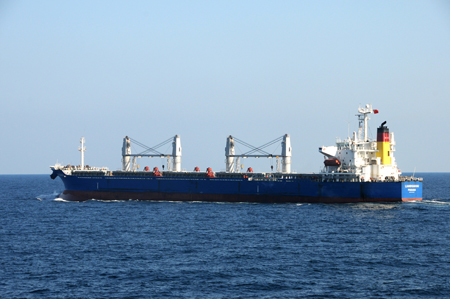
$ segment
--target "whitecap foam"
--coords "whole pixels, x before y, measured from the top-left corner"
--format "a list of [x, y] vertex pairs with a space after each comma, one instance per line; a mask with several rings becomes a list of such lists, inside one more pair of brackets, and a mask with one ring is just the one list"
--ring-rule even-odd
[[90, 199], [89, 201], [94, 201], [107, 203], [118, 202], [122, 202], [131, 201], [129, 200], [110, 200], [96, 199], [92, 198], [94, 199]]
[[53, 201], [66, 202], [71, 202], [62, 198], [58, 198], [60, 197], [53, 199]]
[[54, 191], [53, 193], [49, 194], [43, 194], [36, 197], [36, 199], [41, 201], [44, 200], [52, 200], [56, 198], [60, 195], [60, 192]]
[[424, 203], [440, 205], [450, 205], [450, 202], [448, 201], [444, 201], [441, 199], [433, 199], [429, 200], [423, 200], [422, 202]]

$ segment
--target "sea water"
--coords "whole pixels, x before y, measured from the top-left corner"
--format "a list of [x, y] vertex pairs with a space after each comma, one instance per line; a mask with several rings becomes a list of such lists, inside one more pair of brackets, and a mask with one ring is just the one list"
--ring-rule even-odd
[[377, 298], [450, 297], [450, 173], [424, 173], [415, 175], [424, 178], [423, 201], [399, 203], [323, 204], [271, 204], [119, 201], [115, 202], [90, 201], [84, 202], [66, 202], [56, 197], [64, 189], [60, 179], [51, 180], [49, 175], [0, 175], [0, 298], [301, 298], [305, 297], [328, 298]]

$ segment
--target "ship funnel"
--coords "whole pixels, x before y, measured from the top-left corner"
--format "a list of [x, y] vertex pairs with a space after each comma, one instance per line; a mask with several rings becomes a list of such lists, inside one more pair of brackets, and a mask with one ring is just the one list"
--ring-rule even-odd
[[179, 135], [175, 135], [174, 138], [172, 145], [173, 145], [173, 149], [172, 153], [173, 159], [173, 171], [178, 172], [182, 171], [181, 170], [181, 159], [182, 151], [180, 137]]
[[234, 156], [235, 154], [235, 146], [234, 141], [232, 136], [231, 135], [227, 137], [226, 148], [225, 146], [226, 165], [226, 172], [234, 172], [234, 165], [235, 157], [230, 157], [230, 155]]
[[130, 140], [128, 136], [125, 136], [123, 140], [122, 155], [122, 170], [125, 171], [130, 171], [131, 169], [131, 157], [130, 159], [131, 151], [131, 145]]
[[290, 137], [287, 133], [283, 136], [282, 147], [282, 172], [285, 173], [290, 173], [291, 171], [291, 161], [292, 151]]
[[381, 159], [381, 164], [384, 165], [391, 165], [390, 145], [389, 134], [389, 130], [387, 126], [385, 126], [386, 122], [385, 120], [381, 125], [381, 126], [377, 128], [377, 147], [378, 151], [377, 153], [377, 157]]

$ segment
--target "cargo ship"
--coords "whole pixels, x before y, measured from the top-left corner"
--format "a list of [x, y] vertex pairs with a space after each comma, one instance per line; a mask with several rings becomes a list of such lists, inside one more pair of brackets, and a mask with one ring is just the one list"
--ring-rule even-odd
[[[59, 178], [64, 182], [65, 190], [58, 196], [69, 201], [84, 201], [92, 199], [108, 201], [115, 200], [186, 201], [280, 203], [344, 203], [367, 202], [397, 202], [422, 200], [422, 179], [411, 176], [402, 176], [394, 157], [395, 145], [394, 133], [390, 133], [385, 121], [377, 128], [376, 141], [368, 138], [368, 125], [369, 115], [379, 113], [368, 104], [358, 108], [358, 130], [343, 140], [337, 139], [335, 145], [318, 147], [318, 152], [324, 157], [323, 168], [319, 173], [296, 173], [291, 171], [292, 148], [289, 134], [259, 147], [250, 146], [251, 150], [243, 154], [236, 154], [236, 142], [243, 142], [232, 135], [227, 137], [225, 151], [225, 171], [214, 172], [209, 166], [205, 172], [196, 167], [191, 171], [181, 170], [181, 143], [179, 134], [169, 139], [165, 143], [172, 142], [172, 151], [169, 155], [161, 153], [154, 148], [143, 146], [145, 151], [135, 154], [131, 154], [131, 142], [138, 142], [127, 136], [123, 139], [122, 156], [122, 169], [113, 171], [105, 167], [91, 167], [84, 164], [84, 137], [80, 140], [81, 164], [77, 166], [56, 164], [50, 167], [52, 171], [51, 179]], [[263, 157], [276, 159], [276, 169], [269, 172], [254, 172], [252, 168], [243, 171], [240, 158]], [[140, 171], [136, 160], [143, 157], [156, 157], [167, 158], [167, 170], [145, 167]], [[281, 154], [276, 156], [263, 151], [264, 146], [281, 141]]]

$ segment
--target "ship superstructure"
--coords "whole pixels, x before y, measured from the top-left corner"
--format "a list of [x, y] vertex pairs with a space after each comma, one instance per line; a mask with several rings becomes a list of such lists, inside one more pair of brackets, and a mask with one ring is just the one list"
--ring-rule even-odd
[[[51, 165], [53, 179], [60, 177], [64, 183], [65, 190], [60, 196], [68, 200], [80, 201], [89, 199], [116, 200], [136, 199], [141, 200], [234, 202], [311, 202], [336, 203], [359, 202], [388, 202], [422, 200], [422, 179], [402, 176], [394, 158], [395, 147], [394, 134], [390, 133], [385, 121], [378, 128], [376, 141], [368, 138], [368, 125], [369, 115], [379, 113], [370, 104], [358, 109], [359, 130], [346, 139], [336, 141], [336, 145], [319, 147], [319, 151], [325, 157], [323, 170], [319, 173], [292, 173], [291, 168], [292, 149], [290, 135], [286, 134], [261, 146], [255, 147], [231, 135], [227, 137], [225, 149], [225, 172], [215, 172], [209, 167], [203, 172], [197, 166], [191, 171], [182, 171], [181, 166], [181, 158], [182, 152], [180, 135], [176, 135], [153, 147], [148, 147], [127, 136], [123, 139], [122, 156], [122, 169], [113, 171], [105, 167], [100, 168], [84, 165], [84, 138], [80, 140], [81, 164], [76, 166]], [[254, 172], [251, 166], [244, 172], [240, 163], [240, 158], [264, 158], [276, 158], [276, 169], [269, 172]], [[139, 169], [137, 159], [142, 157], [154, 157], [167, 158], [167, 168], [161, 170], [156, 167]], [[277, 156], [267, 152], [263, 148], [281, 142], [281, 153]], [[250, 150], [242, 154], [236, 154], [235, 142], [249, 146]], [[172, 153], [160, 153], [157, 148], [172, 142]], [[141, 153], [131, 154], [131, 143], [137, 144], [145, 149]]]
[[359, 107], [357, 116], [359, 121], [359, 128], [358, 132], [353, 132], [352, 136], [344, 140], [337, 139], [334, 146], [326, 146], [319, 147], [319, 152], [325, 156], [324, 166], [322, 173], [326, 174], [341, 173], [346, 173], [359, 175], [360, 181], [398, 181], [401, 174], [394, 157], [395, 145], [394, 133], [390, 133], [385, 120], [377, 129], [377, 136], [376, 140], [371, 140], [368, 136], [368, 126], [369, 114], [377, 114], [379, 110], [373, 109], [371, 104], [364, 107]]

